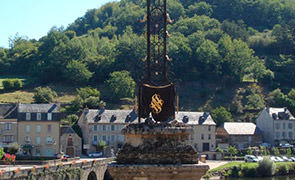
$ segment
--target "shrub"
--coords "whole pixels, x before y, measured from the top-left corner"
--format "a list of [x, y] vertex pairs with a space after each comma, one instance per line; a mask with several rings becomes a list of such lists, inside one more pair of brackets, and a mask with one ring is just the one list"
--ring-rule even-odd
[[255, 167], [247, 166], [243, 166], [241, 170], [243, 178], [244, 177], [255, 177], [257, 174], [257, 168]]
[[278, 175], [285, 175], [289, 173], [289, 169], [288, 165], [284, 164], [285, 165], [279, 165], [276, 169], [276, 170], [275, 174]]
[[35, 92], [33, 98], [35, 103], [49, 103], [53, 102], [53, 100], [57, 95], [57, 93], [50, 88], [48, 87], [41, 88], [43, 87], [37, 87], [36, 89], [35, 87]]
[[13, 154], [17, 154], [18, 150], [19, 152], [20, 146], [20, 145], [16, 143], [11, 143], [9, 146], [7, 151], [9, 152], [7, 153]]
[[275, 163], [268, 157], [264, 157], [263, 160], [259, 161], [257, 171], [258, 174], [263, 177], [270, 176], [274, 175], [276, 167]]
[[2, 83], [5, 90], [14, 90], [19, 89], [23, 87], [23, 82], [19, 79], [6, 79], [5, 81], [4, 79]]

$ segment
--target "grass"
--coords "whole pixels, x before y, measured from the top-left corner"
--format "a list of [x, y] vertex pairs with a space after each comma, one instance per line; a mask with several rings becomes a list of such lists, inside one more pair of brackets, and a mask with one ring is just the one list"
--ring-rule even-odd
[[258, 163], [253, 163], [237, 162], [230, 162], [228, 163], [213, 169], [209, 170], [209, 173], [220, 171], [224, 169], [233, 168], [231, 167], [238, 166], [243, 166], [241, 167], [245, 166], [252, 167], [258, 166]]
[[29, 103], [33, 102], [33, 94], [32, 92], [24, 91], [18, 90], [20, 91], [18, 91], [3, 93], [0, 94], [0, 103], [19, 103], [17, 102], [25, 103]]

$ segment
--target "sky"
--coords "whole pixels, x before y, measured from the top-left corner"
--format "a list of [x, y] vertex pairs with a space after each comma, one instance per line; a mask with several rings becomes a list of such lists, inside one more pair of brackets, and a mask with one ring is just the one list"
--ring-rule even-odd
[[65, 28], [70, 24], [74, 22], [78, 17], [82, 17], [89, 9], [98, 8], [102, 5], [108, 2], [114, 1], [116, 0], [0, 0], [0, 47], [9, 48], [9, 38], [13, 38], [17, 34], [20, 36], [25, 36], [31, 39], [38, 39], [46, 35], [50, 29], [54, 26], [59, 27], [64, 26]]

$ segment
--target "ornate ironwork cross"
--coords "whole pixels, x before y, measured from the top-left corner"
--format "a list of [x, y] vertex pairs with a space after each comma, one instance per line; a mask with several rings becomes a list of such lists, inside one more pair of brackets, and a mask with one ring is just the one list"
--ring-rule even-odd
[[170, 60], [167, 54], [167, 38], [168, 34], [167, 29], [167, 23], [172, 23], [172, 22], [167, 12], [166, 0], [147, 0], [147, 14], [144, 19], [147, 24], [147, 46], [146, 69], [147, 73], [145, 82], [139, 87], [139, 97], [138, 101], [139, 105], [139, 123], [141, 118], [148, 118], [150, 113], [155, 120], [163, 122], [170, 118], [174, 119], [175, 113], [175, 108], [174, 104], [175, 100], [175, 89], [173, 84], [168, 80], [167, 75], [167, 62]]

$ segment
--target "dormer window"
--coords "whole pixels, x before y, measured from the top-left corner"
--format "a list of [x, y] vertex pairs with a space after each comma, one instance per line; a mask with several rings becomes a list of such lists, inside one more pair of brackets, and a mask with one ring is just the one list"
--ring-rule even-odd
[[52, 113], [47, 113], [47, 120], [52, 120]]
[[183, 122], [186, 123], [188, 123], [189, 119], [189, 117], [188, 116], [184, 116], [183, 118]]
[[26, 120], [31, 120], [31, 114], [30, 113], [26, 113]]
[[41, 113], [37, 113], [37, 120], [41, 120]]
[[116, 121], [116, 115], [112, 115], [111, 119], [111, 123], [112, 122]]

